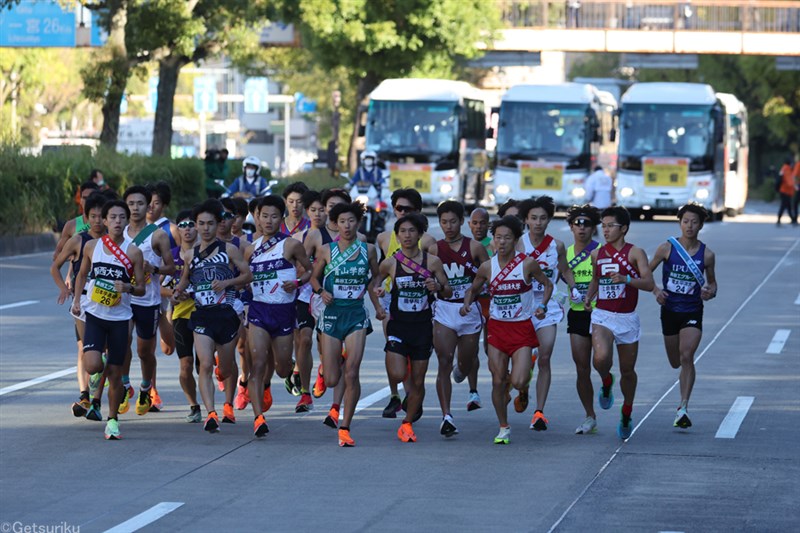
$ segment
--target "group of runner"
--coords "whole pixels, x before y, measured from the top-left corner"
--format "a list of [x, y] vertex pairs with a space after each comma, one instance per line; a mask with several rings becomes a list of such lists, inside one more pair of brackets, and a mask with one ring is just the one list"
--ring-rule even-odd
[[[350, 429], [361, 391], [359, 376], [367, 335], [372, 332], [368, 298], [385, 336], [385, 363], [392, 396], [382, 415], [390, 419], [405, 411], [396, 436], [403, 442], [416, 442], [414, 424], [422, 415], [428, 361], [435, 350], [438, 361], [436, 387], [441, 413], [440, 434], [448, 439], [459, 433], [451, 410], [452, 382], [469, 381], [468, 412], [482, 407], [476, 383], [482, 343], [492, 379], [492, 401], [500, 427], [494, 443], [508, 444], [510, 437], [507, 410], [515, 388], [514, 410], [525, 412], [533, 385], [535, 406], [530, 429], [545, 431], [549, 422], [544, 413], [551, 382], [550, 361], [567, 304], [567, 329], [577, 373], [577, 392], [586, 414], [575, 433], [596, 432], [591, 366], [602, 379], [597, 403], [606, 410], [614, 404], [613, 345], [617, 345], [622, 403], [617, 435], [626, 440], [633, 431], [632, 413], [637, 380], [635, 369], [640, 329], [636, 308], [639, 290], [652, 291], [662, 308], [662, 330], [669, 363], [680, 370], [681, 400], [673, 425], [691, 427], [687, 407], [694, 381], [693, 358], [701, 337], [703, 302], [717, 295], [713, 253], [697, 238], [708, 213], [701, 207], [690, 203], [679, 210], [681, 235], [660, 245], [653, 259], [625, 240], [632, 220], [624, 207], [574, 206], [566, 216], [575, 242], [568, 246], [546, 232], [556, 210], [552, 199], [545, 196], [504, 204], [493, 222], [481, 207], [469, 214], [470, 237], [461, 234], [467, 212], [459, 202], [445, 201], [436, 208], [443, 240], [429, 236], [419, 193], [412, 189], [396, 189], [390, 198], [397, 222], [371, 245], [357, 230], [365, 209], [343, 190], [310, 191], [302, 182], [291, 183], [281, 194], [247, 201], [239, 198], [211, 199], [178, 214], [174, 224], [162, 215], [172, 196], [166, 184], [130, 187], [118, 201], [88, 184], [80, 187], [84, 213], [66, 225], [51, 270], [62, 304], [73, 294], [71, 310], [77, 327], [79, 400], [72, 407], [73, 415], [99, 421], [104, 381], [109, 384], [106, 439], [120, 439], [118, 415], [126, 413], [133, 402], [138, 416], [164, 407], [156, 390], [156, 334], [160, 330], [162, 351], [180, 358], [180, 383], [190, 408], [187, 422], [203, 422], [197, 389], [206, 412], [203, 428], [211, 433], [236, 420], [235, 410], [253, 409], [255, 437], [262, 437], [270, 431], [264, 415], [272, 405], [271, 379], [276, 372], [289, 392], [299, 397], [295, 412], [308, 412], [330, 387], [334, 398], [323, 423], [337, 430], [339, 446], [355, 446]], [[130, 383], [132, 331], [143, 374], [138, 395]], [[320, 361], [312, 387], [313, 337], [317, 338]], [[221, 418], [215, 404], [214, 378], [225, 397]], [[653, 271], [664, 262], [661, 289], [653, 281]], [[252, 214], [256, 231], [245, 234], [242, 224]], [[73, 263], [66, 284], [59, 269], [69, 260]], [[604, 245], [592, 239], [598, 225], [602, 227]]]

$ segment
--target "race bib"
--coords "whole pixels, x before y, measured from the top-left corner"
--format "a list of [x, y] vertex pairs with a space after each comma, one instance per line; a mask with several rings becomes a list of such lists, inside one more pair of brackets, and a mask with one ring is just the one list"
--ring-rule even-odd
[[403, 312], [412, 312], [421, 311], [427, 309], [427, 290], [423, 287], [411, 287], [407, 285], [413, 282], [413, 276], [400, 277], [395, 280], [398, 286], [398, 309]]
[[[536, 293], [544, 293], [544, 285], [538, 281], [534, 279], [532, 285], [532, 290]], [[548, 279], [552, 279], [553, 273], [554, 272], [552, 268], [547, 268], [540, 263], [540, 268], [541, 266], [543, 272]]]
[[121, 300], [121, 294], [115, 291], [114, 284], [115, 283], [100, 279], [96, 279], [91, 294], [91, 300], [101, 305], [112, 307], [118, 305]]
[[513, 319], [519, 316], [522, 312], [522, 302], [521, 295], [517, 294], [516, 295], [498, 296], [493, 297], [494, 310], [496, 314], [496, 316], [502, 319]]
[[253, 274], [253, 280], [251, 283], [252, 290], [254, 295], [265, 295], [274, 293], [279, 287], [281, 283], [275, 271], [271, 271], [267, 272], [258, 272]]
[[194, 299], [199, 306], [206, 306], [215, 305], [222, 302], [224, 298], [224, 291], [216, 292], [212, 289], [212, 283], [203, 283], [195, 286]]
[[694, 279], [689, 280], [681, 279], [671, 276], [669, 276], [667, 280], [667, 290], [672, 293], [686, 295], [692, 294], [697, 283]]
[[605, 300], [623, 299], [625, 295], [625, 283], [613, 283], [610, 278], [599, 278], [599, 288], [598, 299]]
[[363, 284], [340, 284], [336, 283], [333, 287], [333, 295], [334, 299], [346, 299], [351, 300], [358, 299], [364, 291], [365, 287]]
[[456, 278], [449, 280], [450, 286], [452, 290], [452, 297], [449, 299], [456, 300], [463, 300], [465, 296], [466, 292], [471, 286], [472, 283], [469, 277], [465, 277], [461, 278]]

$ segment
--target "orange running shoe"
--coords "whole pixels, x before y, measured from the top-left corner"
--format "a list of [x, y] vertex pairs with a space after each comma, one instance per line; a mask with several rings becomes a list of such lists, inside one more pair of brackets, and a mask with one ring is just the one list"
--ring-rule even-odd
[[273, 400], [271, 391], [271, 387], [265, 388], [262, 402], [262, 413], [268, 411], [271, 407], [273, 403]]
[[260, 438], [266, 435], [270, 431], [263, 415], [263, 414], [255, 418], [254, 425], [254, 433], [255, 437]]
[[296, 406], [295, 411], [296, 413], [300, 413], [309, 412], [313, 409], [313, 401], [310, 394], [306, 393], [302, 393], [301, 397]]
[[537, 410], [534, 414], [530, 425], [530, 429], [538, 431], [543, 431], [547, 430], [548, 421], [541, 410]]
[[416, 442], [416, 436], [413, 430], [411, 422], [403, 422], [397, 432], [397, 436], [401, 442]]
[[356, 442], [351, 438], [349, 429], [339, 429], [338, 433], [339, 443], [339, 447], [354, 447]]
[[163, 408], [163, 402], [154, 386], [151, 390], [151, 406], [149, 410], [151, 412], [160, 412]]
[[339, 414], [339, 410], [333, 407], [331, 407], [328, 414], [323, 422], [325, 425], [334, 429], [338, 428]]
[[220, 427], [218, 416], [216, 412], [213, 411], [209, 413], [204, 425], [204, 430], [210, 433], [214, 433], [219, 431]]
[[223, 409], [223, 416], [222, 423], [235, 424], [236, 420], [233, 408], [233, 405], [229, 403], [225, 403]]
[[244, 410], [250, 402], [249, 391], [247, 385], [243, 386], [239, 380], [237, 387], [237, 394], [234, 401], [234, 404], [237, 410]]
[[318, 398], [322, 397], [325, 393], [327, 389], [322, 372], [322, 364], [320, 364], [318, 368], [318, 374], [312, 390], [314, 398]]
[[529, 401], [529, 390], [527, 386], [519, 391], [518, 396], [514, 400], [514, 407], [516, 412], [521, 413], [527, 409]]
[[222, 379], [219, 364], [219, 356], [215, 354], [215, 368], [214, 373], [216, 378], [218, 382], [218, 386], [219, 390], [224, 392], [225, 389], [224, 380]]

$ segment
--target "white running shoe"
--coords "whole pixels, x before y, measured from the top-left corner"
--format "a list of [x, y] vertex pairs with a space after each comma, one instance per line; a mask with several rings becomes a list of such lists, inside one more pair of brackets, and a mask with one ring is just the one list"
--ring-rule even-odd
[[479, 394], [476, 390], [476, 392], [470, 392], [467, 406], [467, 410], [471, 411], [482, 408], [481, 399]]
[[453, 367], [452, 376], [455, 383], [462, 383], [466, 378], [466, 376], [461, 373], [459, 366], [457, 361], [455, 361]]
[[692, 425], [691, 421], [688, 416], [687, 409], [684, 407], [679, 407], [676, 414], [673, 425], [674, 427], [678, 427], [684, 429], [691, 427]]
[[510, 426], [501, 427], [498, 435], [494, 439], [494, 444], [509, 444], [510, 438], [511, 430]]
[[591, 434], [596, 433], [597, 429], [596, 419], [591, 417], [587, 417], [575, 430], [575, 434]]

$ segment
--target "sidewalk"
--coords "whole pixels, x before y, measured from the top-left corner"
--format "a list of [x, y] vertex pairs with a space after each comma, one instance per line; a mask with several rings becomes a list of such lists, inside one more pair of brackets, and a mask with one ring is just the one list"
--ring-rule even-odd
[[60, 235], [51, 231], [36, 235], [8, 236], [0, 236], [0, 257], [6, 257], [10, 256], [54, 251]]

